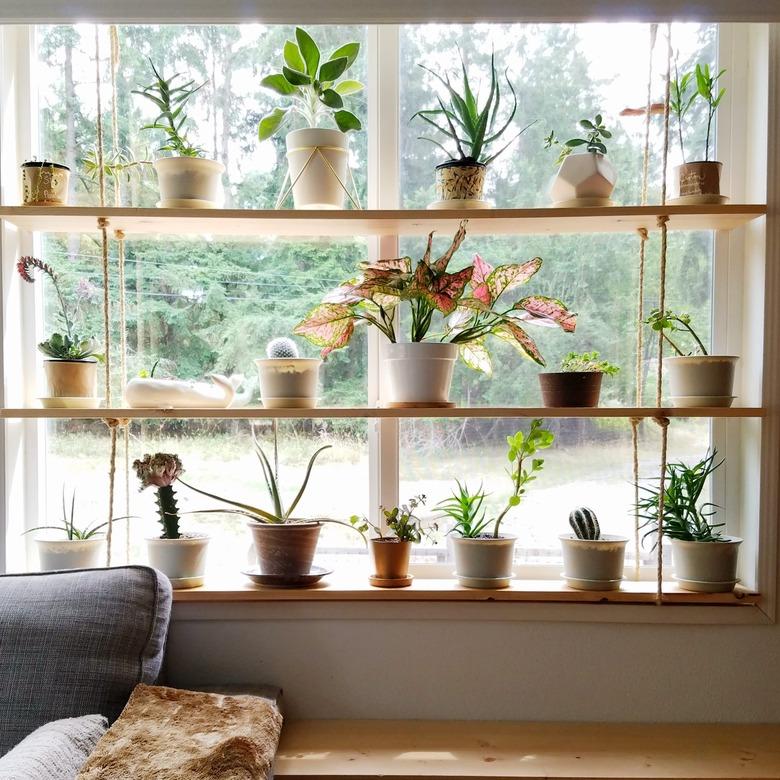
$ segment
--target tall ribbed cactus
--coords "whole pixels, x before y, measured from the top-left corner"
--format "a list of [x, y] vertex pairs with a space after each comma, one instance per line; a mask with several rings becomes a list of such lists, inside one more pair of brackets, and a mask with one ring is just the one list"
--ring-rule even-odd
[[600, 539], [600, 527], [595, 512], [587, 507], [578, 507], [571, 512], [569, 516], [569, 522], [577, 537], [577, 538], [587, 540], [596, 540]]
[[179, 519], [178, 508], [175, 493], [171, 485], [158, 487], [156, 498], [160, 520], [163, 531], [162, 538], [169, 539], [176, 539], [180, 538]]
[[173, 484], [183, 472], [182, 464], [177, 454], [165, 453], [156, 453], [152, 455], [146, 454], [143, 459], [134, 461], [133, 466], [141, 483], [141, 491], [147, 487], [155, 487], [159, 518], [163, 531], [161, 538], [168, 539], [177, 539], [181, 538], [178, 509]]

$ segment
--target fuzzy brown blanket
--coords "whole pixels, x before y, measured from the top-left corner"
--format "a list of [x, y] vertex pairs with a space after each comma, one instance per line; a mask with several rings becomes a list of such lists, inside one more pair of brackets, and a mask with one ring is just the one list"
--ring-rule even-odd
[[255, 780], [269, 777], [282, 726], [282, 716], [274, 703], [263, 698], [245, 695], [233, 696], [195, 692], [140, 684], [134, 690], [122, 714], [100, 741], [78, 776], [78, 780], [228, 780]]

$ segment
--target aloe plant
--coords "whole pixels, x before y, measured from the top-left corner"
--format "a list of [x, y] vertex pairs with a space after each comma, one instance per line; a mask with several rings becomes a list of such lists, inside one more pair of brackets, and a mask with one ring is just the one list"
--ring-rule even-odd
[[81, 526], [77, 526], [75, 520], [75, 513], [76, 493], [75, 489], [73, 490], [70, 503], [69, 512], [66, 504], [65, 491], [65, 487], [63, 484], [62, 497], [62, 517], [59, 525], [48, 525], [31, 528], [25, 531], [23, 535], [32, 532], [42, 530], [54, 530], [64, 532], [68, 541], [81, 541], [93, 538], [100, 533], [102, 529], [109, 525], [109, 520], [95, 525]]

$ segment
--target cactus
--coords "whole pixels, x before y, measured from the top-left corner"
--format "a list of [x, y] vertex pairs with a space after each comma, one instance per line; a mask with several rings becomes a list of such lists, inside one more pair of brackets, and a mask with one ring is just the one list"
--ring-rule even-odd
[[175, 493], [172, 485], [168, 485], [157, 488], [156, 501], [163, 533], [161, 538], [168, 539], [177, 539], [181, 538], [178, 509]]
[[280, 337], [270, 341], [267, 346], [267, 357], [270, 359], [298, 358], [299, 354], [298, 349], [295, 343], [292, 339], [285, 337]]
[[569, 522], [578, 539], [592, 540], [596, 540], [600, 539], [600, 527], [595, 512], [587, 507], [578, 507], [571, 512], [569, 516]]
[[147, 487], [155, 487], [157, 492], [156, 501], [163, 532], [160, 538], [167, 539], [177, 539], [181, 538], [178, 509], [173, 484], [183, 472], [182, 464], [177, 454], [167, 453], [156, 453], [152, 455], [146, 454], [143, 459], [134, 461], [133, 466], [141, 483], [141, 491]]

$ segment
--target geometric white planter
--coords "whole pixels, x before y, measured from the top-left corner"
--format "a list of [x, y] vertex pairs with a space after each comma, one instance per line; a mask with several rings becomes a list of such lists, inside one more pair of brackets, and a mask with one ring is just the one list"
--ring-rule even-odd
[[338, 130], [318, 128], [306, 128], [289, 132], [286, 137], [287, 158], [295, 208], [300, 209], [342, 209], [344, 204], [348, 157], [348, 139], [346, 134]]
[[36, 539], [41, 571], [49, 571], [96, 568], [102, 565], [102, 557], [105, 541], [103, 536], [82, 540], [56, 540]]
[[610, 198], [614, 189], [617, 178], [616, 170], [603, 154], [587, 152], [582, 153], [574, 152], [565, 157], [552, 182], [550, 189], [550, 195], [555, 207], [565, 207], [607, 206], [612, 205]]
[[596, 540], [582, 539], [570, 534], [564, 534], [559, 537], [562, 545], [564, 570], [563, 574], [570, 587], [581, 590], [618, 590], [623, 577], [625, 547], [629, 540], [625, 537], [605, 535]]
[[724, 536], [721, 541], [715, 542], [692, 541], [672, 539], [672, 555], [675, 578], [682, 589], [697, 592], [730, 592], [737, 583], [736, 575], [739, 546], [742, 542], [741, 538]]
[[178, 539], [146, 538], [149, 565], [165, 574], [170, 579], [174, 589], [181, 589], [201, 586], [204, 581], [206, 563], [207, 549], [210, 538], [204, 534], [187, 534]]
[[315, 408], [317, 403], [319, 372], [322, 360], [312, 358], [267, 358], [265, 359], [256, 359], [255, 363], [258, 371], [262, 402], [265, 408]]
[[663, 362], [669, 381], [670, 394], [673, 404], [677, 407], [708, 406], [730, 406], [733, 400], [733, 388], [736, 363], [739, 358], [735, 356], [698, 355], [696, 356], [677, 356], [665, 358]]
[[445, 404], [449, 403], [449, 395], [455, 362], [458, 355], [458, 346], [454, 344], [429, 342], [385, 343], [384, 359], [382, 363], [382, 381], [386, 387], [385, 402], [391, 404]]
[[191, 157], [164, 157], [156, 160], [153, 164], [158, 177], [160, 200], [157, 206], [176, 208], [215, 208], [220, 206], [223, 199], [221, 191], [221, 178], [225, 168], [221, 163], [203, 158]]

